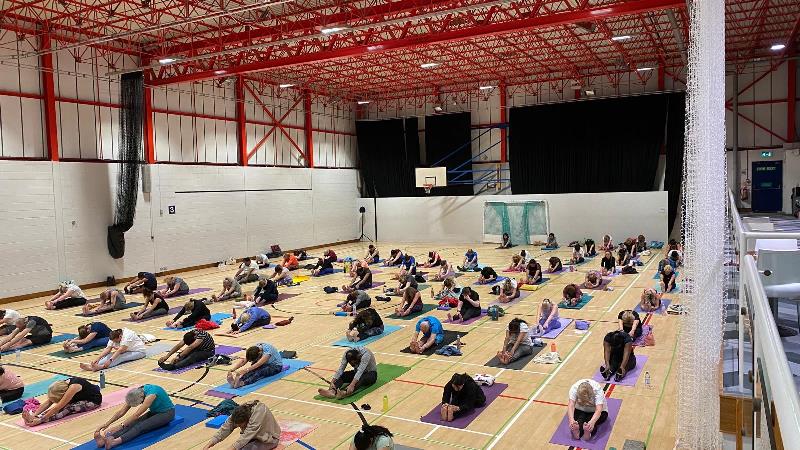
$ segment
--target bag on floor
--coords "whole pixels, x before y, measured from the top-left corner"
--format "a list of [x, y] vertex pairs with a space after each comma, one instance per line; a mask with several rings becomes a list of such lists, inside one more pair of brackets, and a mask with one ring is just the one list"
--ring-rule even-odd
[[495, 382], [495, 377], [491, 375], [487, 374], [475, 374], [472, 379], [478, 384], [484, 386], [492, 386]]
[[425, 283], [426, 281], [426, 280], [423, 276], [419, 275], [415, 275], [415, 280], [419, 283]]
[[157, 342], [159, 339], [154, 336], [155, 335], [142, 333], [137, 336], [146, 344]]
[[630, 266], [625, 266], [624, 268], [623, 266], [621, 273], [624, 274], [637, 274], [638, 272], [634, 267]]
[[23, 412], [27, 411], [34, 412], [39, 408], [40, 404], [40, 402], [35, 398], [29, 398], [24, 400]]
[[230, 416], [235, 408], [239, 406], [237, 403], [229, 399], [225, 399], [212, 409], [206, 413], [206, 417], [216, 417], [222, 415], [226, 415]]
[[210, 330], [220, 328], [220, 325], [215, 322], [210, 321], [205, 319], [201, 319], [195, 324], [195, 328], [199, 330]]
[[232, 357], [225, 355], [217, 354], [208, 359], [206, 363], [206, 367], [212, 367], [218, 365], [232, 365]]
[[503, 308], [497, 305], [491, 305], [487, 310], [487, 315], [494, 321], [498, 320], [499, 318], [504, 316], [505, 312]]
[[327, 294], [331, 294], [337, 292], [338, 292], [338, 288], [329, 286], [327, 286], [323, 288], [323, 291]]

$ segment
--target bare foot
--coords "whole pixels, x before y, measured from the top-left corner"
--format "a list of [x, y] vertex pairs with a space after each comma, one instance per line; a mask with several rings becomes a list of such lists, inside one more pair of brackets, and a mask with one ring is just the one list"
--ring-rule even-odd
[[319, 396], [320, 395], [326, 398], [335, 398], [337, 397], [336, 393], [330, 390], [322, 388], [318, 389]]
[[89, 371], [94, 371], [94, 370], [91, 364], [81, 363], [80, 362], [80, 366], [82, 370]]

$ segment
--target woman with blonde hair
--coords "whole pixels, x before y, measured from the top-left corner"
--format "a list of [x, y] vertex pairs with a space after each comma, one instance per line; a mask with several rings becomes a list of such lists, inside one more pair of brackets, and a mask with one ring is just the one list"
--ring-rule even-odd
[[513, 255], [511, 259], [511, 264], [504, 270], [507, 272], [511, 272], [524, 271], [525, 265], [523, 258], [519, 255]]
[[126, 302], [123, 292], [113, 288], [104, 291], [99, 295], [100, 303], [86, 304], [83, 307], [83, 315], [94, 315], [106, 312], [124, 309]]
[[553, 304], [551, 300], [546, 298], [540, 304], [537, 312], [538, 322], [534, 331], [533, 335], [537, 337], [545, 334], [560, 327], [559, 314], [559, 310], [558, 305]]
[[81, 289], [75, 282], [70, 280], [59, 283], [58, 290], [45, 304], [47, 310], [53, 310], [85, 305], [87, 302], [86, 296]]
[[56, 381], [49, 386], [46, 399], [36, 410], [23, 412], [23, 418], [26, 426], [35, 426], [40, 424], [57, 420], [70, 415], [97, 409], [102, 404], [102, 395], [99, 387], [80, 377], [72, 377], [68, 379]]
[[172, 328], [180, 328], [193, 327], [200, 319], [210, 320], [211, 313], [207, 306], [200, 299], [189, 299], [172, 320], [167, 322], [165, 326]]
[[498, 301], [501, 303], [508, 303], [516, 299], [520, 296], [520, 292], [518, 288], [518, 282], [514, 278], [508, 277], [503, 281], [499, 287], [499, 294]]
[[650, 312], [655, 311], [661, 308], [662, 301], [662, 294], [658, 293], [655, 289], [649, 288], [645, 288], [641, 294], [639, 306], [645, 312]]
[[608, 409], [602, 386], [596, 381], [589, 379], [583, 379], [578, 381], [570, 388], [569, 395], [568, 413], [567, 417], [571, 434], [573, 439], [577, 440], [583, 438], [586, 442], [596, 435], [598, 426], [604, 423], [608, 417]]
[[162, 294], [164, 298], [168, 298], [178, 296], [185, 295], [189, 293], [189, 287], [185, 280], [179, 277], [169, 276], [165, 278], [166, 287], [157, 291]]
[[630, 335], [634, 340], [638, 338], [642, 335], [643, 331], [642, 323], [639, 315], [636, 311], [630, 310], [622, 310], [618, 315], [618, 321], [619, 329]]

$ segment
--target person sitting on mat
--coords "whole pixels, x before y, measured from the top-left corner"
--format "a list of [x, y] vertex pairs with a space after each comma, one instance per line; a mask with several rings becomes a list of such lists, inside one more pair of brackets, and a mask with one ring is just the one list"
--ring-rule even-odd
[[553, 256], [548, 259], [549, 265], [549, 266], [547, 270], [548, 273], [554, 273], [562, 271], [563, 269], [562, 261], [557, 257]]
[[142, 290], [145, 303], [140, 310], [130, 313], [130, 319], [133, 321], [137, 321], [148, 318], [167, 314], [169, 311], [169, 306], [161, 293], [157, 291], [151, 291], [146, 288]]
[[491, 266], [486, 266], [481, 269], [479, 278], [477, 279], [478, 284], [485, 284], [492, 283], [497, 281], [498, 276], [496, 272]]
[[479, 299], [479, 294], [469, 287], [463, 287], [460, 293], [458, 304], [457, 303], [458, 312], [454, 314], [448, 313], [448, 320], [452, 322], [463, 322], [481, 315], [481, 307]]
[[393, 434], [385, 427], [377, 425], [363, 425], [360, 431], [356, 433], [348, 450], [393, 450], [395, 447], [393, 439]]
[[610, 252], [614, 250], [615, 248], [612, 237], [607, 234], [603, 236], [603, 237], [600, 249], [605, 252]]
[[[512, 255], [510, 265], [503, 271], [507, 272], [511, 272], [524, 271], [524, 267], [523, 258], [519, 255]], [[522, 264], [522, 269], [520, 268]]]
[[443, 281], [441, 290], [435, 294], [433, 288], [431, 291], [432, 298], [437, 301], [440, 307], [447, 306], [452, 308], [457, 306], [459, 301], [459, 294], [455, 291], [456, 284], [454, 278], [448, 277]]
[[593, 239], [589, 238], [587, 238], [584, 245], [585, 247], [585, 256], [588, 257], [593, 257], [597, 255], [597, 252], [595, 243]]
[[609, 380], [613, 374], [617, 382], [622, 380], [628, 372], [634, 369], [636, 365], [636, 359], [634, 354], [633, 345], [634, 338], [623, 330], [611, 331], [605, 335], [603, 343], [604, 353], [604, 365], [600, 367], [601, 374], [605, 380]]
[[267, 406], [258, 400], [254, 400], [235, 407], [232, 413], [204, 448], [207, 450], [226, 439], [237, 428], [241, 429], [239, 438], [233, 443], [232, 448], [242, 450], [270, 450], [278, 447], [280, 443], [281, 427]]
[[[161, 369], [170, 371], [183, 368], [190, 365], [207, 360], [214, 356], [216, 347], [213, 337], [205, 331], [201, 330], [192, 330], [187, 332], [183, 335], [183, 339], [174, 346], [163, 356], [158, 359], [158, 364]], [[177, 353], [171, 362], [167, 362], [168, 358]]]
[[122, 290], [127, 294], [134, 294], [142, 292], [142, 290], [146, 288], [156, 292], [157, 288], [157, 280], [155, 274], [148, 272], [139, 272], [136, 278], [129, 282]]
[[394, 266], [400, 264], [404, 257], [403, 252], [399, 249], [393, 249], [390, 253], [390, 257], [385, 260], [383, 264], [385, 266]]
[[124, 309], [126, 304], [126, 300], [123, 293], [115, 288], [110, 288], [99, 294], [100, 303], [88, 303], [84, 305], [82, 309], [83, 315], [93, 315], [113, 311]]
[[609, 275], [613, 275], [615, 271], [616, 262], [611, 251], [605, 251], [602, 259], [601, 260], [601, 275], [605, 276]]
[[278, 300], [279, 294], [277, 283], [271, 279], [261, 278], [252, 296], [249, 296], [250, 301], [253, 301], [255, 305], [261, 306], [273, 303]]
[[584, 288], [591, 289], [597, 289], [603, 283], [603, 279], [600, 273], [596, 270], [592, 270], [587, 273], [583, 285]]
[[383, 292], [388, 295], [402, 296], [405, 291], [408, 287], [413, 287], [414, 289], [418, 289], [418, 283], [414, 275], [407, 274], [399, 278], [399, 283], [398, 288], [383, 288]]
[[350, 284], [342, 286], [342, 292], [348, 293], [357, 290], [365, 290], [371, 288], [373, 282], [372, 273], [368, 266], [365, 264], [359, 266], [356, 270], [356, 275], [354, 279]]
[[444, 330], [440, 321], [436, 318], [432, 316], [427, 316], [417, 321], [414, 334], [413, 335], [409, 347], [412, 353], [422, 354], [428, 349], [435, 346], [439, 346], [444, 341]]
[[645, 236], [641, 234], [637, 236], [636, 247], [637, 253], [640, 253], [645, 251], [648, 250], [647, 242]]
[[[229, 385], [233, 388], [237, 388], [254, 383], [260, 380], [280, 373], [283, 369], [283, 360], [279, 352], [273, 345], [266, 343], [260, 343], [248, 348], [246, 352], [246, 358], [236, 360], [228, 371], [227, 378]], [[241, 368], [249, 362], [251, 364], [247, 367]]]
[[[200, 319], [211, 320], [211, 313], [207, 306], [200, 299], [189, 299], [182, 308], [171, 321], [166, 321], [166, 326], [172, 328], [180, 329], [194, 326]], [[184, 314], [189, 314], [184, 318]]]
[[[219, 302], [241, 297], [242, 292], [241, 285], [233, 277], [225, 277], [223, 280], [223, 284], [222, 289], [219, 294], [212, 294], [210, 302]], [[282, 266], [278, 265], [276, 268], [276, 272]], [[284, 272], [288, 274], [288, 270]], [[291, 280], [291, 275], [288, 276]]]
[[672, 267], [674, 268], [682, 264], [683, 260], [683, 255], [682, 248], [675, 239], [670, 239], [668, 243], [667, 249], [665, 253], [668, 258], [672, 261], [676, 261], [676, 265]]
[[676, 275], [671, 265], [666, 265], [662, 270], [660, 274], [660, 278], [659, 285], [660, 283], [661, 292], [666, 293], [673, 291], [676, 287]]
[[530, 330], [526, 321], [518, 318], [513, 318], [508, 325], [504, 342], [501, 350], [497, 352], [498, 361], [502, 364], [506, 365], [523, 357], [533, 354], [533, 343], [529, 332]]
[[557, 240], [554, 233], [549, 233], [548, 236], [546, 246], [543, 248], [548, 249], [555, 249], [559, 247]]
[[23, 411], [22, 417], [26, 425], [30, 427], [61, 419], [67, 416], [97, 409], [102, 404], [102, 394], [99, 387], [80, 377], [72, 377], [68, 379], [56, 381], [49, 386], [47, 394], [47, 399], [34, 410]]
[[334, 273], [334, 268], [331, 261], [327, 258], [323, 257], [324, 258], [318, 258], [316, 265], [312, 268], [311, 273], [312, 276], [322, 276]]
[[363, 290], [355, 290], [348, 294], [345, 301], [337, 305], [343, 312], [351, 312], [370, 307], [371, 305], [371, 297]]
[[[94, 437], [97, 446], [108, 449], [130, 441], [143, 434], [169, 425], [175, 418], [175, 407], [166, 391], [160, 386], [149, 384], [145, 384], [141, 386], [133, 388], [126, 394], [125, 403], [109, 420], [95, 430]], [[116, 425], [114, 423], [125, 416], [131, 408], [136, 408], [131, 418], [127, 419]]]
[[239, 283], [248, 283], [258, 281], [260, 277], [258, 273], [258, 263], [248, 258], [247, 257], [240, 265], [234, 277]]
[[486, 403], [486, 397], [481, 387], [469, 375], [456, 373], [452, 376], [450, 381], [444, 387], [440, 415], [442, 421], [451, 422], [456, 418], [461, 417], [470, 413], [477, 407], [483, 407]]
[[534, 330], [530, 331], [533, 337], [539, 337], [544, 335], [551, 331], [555, 330], [561, 327], [559, 319], [559, 309], [558, 305], [552, 303], [550, 299], [545, 298], [538, 307], [537, 316], [537, 324]]
[[574, 307], [578, 305], [581, 301], [583, 293], [577, 285], [573, 283], [574, 284], [569, 284], [563, 289], [562, 293], [563, 299], [561, 303], [564, 306], [570, 307]]
[[662, 305], [662, 293], [658, 293], [655, 289], [651, 288], [645, 288], [642, 293], [640, 297], [640, 301], [639, 305], [643, 312], [651, 312], [656, 311], [660, 309]]
[[52, 338], [52, 326], [44, 319], [37, 316], [22, 316], [16, 320], [14, 331], [0, 340], [0, 352], [37, 345], [43, 345], [51, 342]]
[[348, 341], [355, 342], [384, 333], [384, 325], [382, 319], [375, 309], [371, 308], [360, 309], [349, 325], [346, 335]]
[[627, 333], [635, 340], [641, 336], [643, 332], [643, 326], [639, 314], [633, 310], [624, 310], [619, 312], [618, 317], [618, 323], [619, 327], [618, 329]]
[[183, 278], [177, 277], [169, 276], [164, 279], [166, 287], [157, 291], [165, 298], [167, 298], [185, 295], [189, 293], [189, 286]]
[[364, 259], [369, 264], [374, 264], [378, 263], [380, 259], [378, 249], [372, 244], [370, 244]]
[[498, 302], [503, 303], [507, 303], [511, 302], [516, 299], [520, 297], [520, 292], [517, 280], [509, 277], [504, 280], [499, 287], [499, 291]]
[[282, 265], [284, 269], [291, 270], [295, 270], [299, 268], [299, 261], [293, 252], [288, 252], [283, 255]]
[[64, 281], [59, 284], [58, 291], [45, 303], [46, 309], [53, 310], [85, 305], [87, 302], [85, 295], [79, 286], [73, 281]]
[[395, 314], [400, 317], [404, 317], [422, 311], [424, 307], [421, 294], [416, 288], [408, 287], [403, 291], [403, 302], [395, 310]]
[[415, 259], [413, 256], [407, 254], [403, 258], [400, 264], [400, 270], [395, 278], [399, 279], [404, 275], [416, 275], [417, 264]]
[[541, 266], [535, 259], [531, 258], [528, 262], [526, 266], [526, 272], [525, 283], [532, 285], [539, 283], [542, 279], [542, 270]]
[[631, 257], [623, 243], [618, 251], [617, 260], [617, 265], [623, 267], [631, 265]]
[[257, 254], [253, 258], [258, 266], [258, 268], [265, 268], [269, 266], [270, 262], [268, 256], [265, 254]]
[[583, 250], [580, 244], [576, 243], [573, 247], [572, 255], [570, 259], [570, 264], [574, 265], [583, 263], [585, 260]]
[[461, 267], [457, 267], [461, 272], [472, 271], [478, 267], [478, 254], [474, 250], [470, 248], [465, 254], [464, 260]]
[[[359, 346], [347, 350], [342, 357], [339, 368], [334, 374], [328, 389], [318, 389], [318, 393], [322, 396], [328, 398], [336, 398], [340, 399], [353, 395], [357, 389], [369, 387], [377, 382], [377, 363], [374, 355], [368, 348]], [[355, 369], [345, 371], [348, 365]], [[347, 388], [342, 387], [347, 384]]]
[[[6, 336], [12, 333], [16, 328], [16, 321], [20, 318], [20, 314], [16, 310], [8, 309], [0, 310], [0, 336]], [[0, 340], [0, 344], [3, 342]]]
[[88, 371], [97, 371], [107, 369], [123, 363], [144, 358], [146, 349], [144, 341], [132, 330], [125, 328], [113, 330], [110, 334], [109, 340], [105, 348], [97, 357], [94, 361], [89, 364], [85, 363], [80, 364], [81, 369]]
[[503, 249], [514, 247], [513, 246], [513, 245], [511, 241], [510, 242], [510, 237], [508, 233], [503, 233], [502, 237], [502, 241], [500, 247], [498, 248]]
[[455, 276], [455, 271], [451, 263], [444, 259], [442, 259], [440, 264], [438, 273], [432, 278], [432, 281], [443, 281], [448, 278]]
[[598, 426], [604, 423], [608, 417], [608, 410], [604, 391], [602, 386], [596, 381], [589, 379], [582, 379], [573, 384], [569, 392], [569, 400], [567, 416], [570, 431], [573, 439], [578, 440], [582, 438], [587, 441], [596, 435]]
[[437, 267], [442, 263], [441, 255], [435, 251], [430, 251], [428, 254], [428, 259], [422, 267], [426, 268]]
[[626, 250], [631, 256], [631, 258], [636, 258], [638, 255], [636, 243], [636, 240], [632, 238], [627, 238], [623, 244]]
[[293, 284], [293, 278], [291, 273], [288, 269], [284, 269], [282, 265], [279, 264], [275, 266], [273, 275], [269, 279], [276, 283], [279, 286], [284, 285], [288, 286]]
[[248, 330], [255, 327], [262, 327], [270, 324], [271, 318], [269, 312], [259, 307], [254, 306], [244, 310], [240, 316], [231, 323], [231, 334], [237, 334]]
[[105, 324], [101, 322], [93, 322], [78, 327], [78, 338], [68, 340], [63, 342], [64, 353], [73, 353], [100, 347], [105, 347], [108, 343], [111, 333], [111, 329]]
[[23, 396], [24, 390], [24, 383], [22, 379], [7, 367], [0, 367], [0, 403], [5, 403], [14, 401], [19, 399]]

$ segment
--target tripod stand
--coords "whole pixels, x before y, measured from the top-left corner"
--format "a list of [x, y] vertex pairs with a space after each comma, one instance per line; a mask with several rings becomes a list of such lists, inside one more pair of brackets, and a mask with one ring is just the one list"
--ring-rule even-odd
[[364, 231], [365, 227], [365, 214], [366, 210], [363, 206], [359, 208], [361, 228], [361, 233], [358, 239], [359, 241], [363, 241], [365, 240], [370, 242], [374, 242], [373, 240], [366, 235]]

